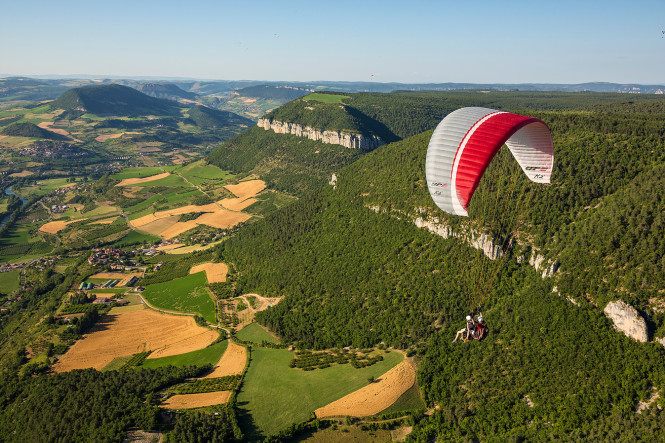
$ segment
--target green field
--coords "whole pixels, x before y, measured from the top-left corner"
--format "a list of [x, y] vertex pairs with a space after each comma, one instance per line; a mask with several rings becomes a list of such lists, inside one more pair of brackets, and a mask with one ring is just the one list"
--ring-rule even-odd
[[326, 103], [342, 103], [343, 99], [349, 97], [344, 95], [330, 94], [313, 93], [303, 97], [303, 100], [310, 101], [316, 101]]
[[[308, 420], [314, 410], [342, 397], [368, 384], [368, 378], [372, 376], [377, 378], [399, 363], [404, 357], [395, 351], [384, 355], [384, 360], [369, 367], [355, 370], [350, 364], [335, 365], [325, 369], [306, 371], [287, 367], [295, 354], [290, 351], [254, 347], [251, 352], [251, 362], [241, 390], [237, 396], [246, 429], [254, 427], [256, 432], [266, 436], [276, 433], [292, 424]], [[252, 424], [248, 423], [250, 419], [247, 414], [251, 416]]]
[[111, 246], [115, 247], [119, 247], [141, 243], [148, 242], [153, 243], [160, 239], [159, 238], [151, 235], [145, 234], [132, 230], [123, 237], [115, 242]]
[[208, 364], [213, 365], [218, 362], [228, 346], [228, 339], [214, 344], [203, 349], [183, 354], [165, 357], [150, 359], [146, 359], [139, 367], [152, 369], [171, 365], [176, 366], [186, 366], [190, 365], [203, 366]]
[[149, 303], [157, 308], [187, 313], [198, 313], [210, 323], [216, 324], [215, 311], [215, 306], [211, 298], [207, 289], [207, 280], [204, 272], [200, 272], [195, 274], [161, 283], [148, 285], [142, 295], [147, 299]]
[[145, 187], [154, 186], [177, 187], [190, 187], [179, 175], [172, 174], [164, 178], [147, 182], [130, 185], [127, 187]]
[[150, 176], [159, 174], [165, 171], [160, 167], [131, 167], [129, 168], [125, 168], [120, 172], [112, 175], [109, 177], [116, 180], [120, 180], [132, 178], [144, 178]]
[[15, 270], [7, 272], [0, 273], [0, 293], [9, 294], [18, 289], [20, 281], [20, 271]]
[[245, 327], [236, 333], [235, 336], [242, 341], [260, 344], [264, 341], [272, 343], [278, 343], [278, 340], [264, 329], [257, 323], [252, 323]]

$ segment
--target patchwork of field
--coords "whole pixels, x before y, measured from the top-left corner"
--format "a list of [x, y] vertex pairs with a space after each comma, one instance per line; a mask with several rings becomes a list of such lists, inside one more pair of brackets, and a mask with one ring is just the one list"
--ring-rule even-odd
[[328, 368], [306, 371], [288, 367], [294, 353], [286, 350], [252, 347], [252, 360], [244, 379], [243, 385], [238, 395], [238, 403], [245, 412], [251, 415], [254, 424], [263, 435], [273, 434], [287, 427], [290, 423], [306, 421], [314, 411], [367, 385], [369, 377], [379, 378], [403, 360], [403, 355], [396, 352], [383, 354], [384, 360], [366, 368], [356, 369], [349, 364], [335, 365]]
[[320, 418], [338, 416], [366, 417], [377, 414], [389, 407], [403, 394], [414, 385], [416, 378], [416, 372], [411, 363], [407, 361], [402, 362], [381, 376], [378, 380], [323, 407], [315, 410], [316, 416]]
[[188, 347], [179, 349], [180, 353], [205, 348], [217, 339], [218, 333], [197, 325], [192, 317], [162, 314], [151, 310], [141, 310], [132, 312], [103, 316], [88, 333], [68, 350], [53, 367], [56, 372], [63, 372], [76, 369], [93, 368], [99, 370], [111, 362], [114, 358], [151, 350], [155, 351], [164, 348], [186, 341]]
[[171, 365], [176, 366], [185, 366], [194, 365], [199, 366], [210, 365], [214, 365], [220, 360], [228, 346], [229, 341], [225, 340], [213, 344], [203, 349], [184, 353], [176, 355], [156, 358], [152, 354], [142, 363], [140, 367], [147, 368], [157, 368]]
[[81, 219], [66, 221], [57, 220], [55, 221], [49, 222], [41, 226], [39, 230], [46, 233], [52, 234], [56, 234], [67, 227], [69, 224], [85, 220], [88, 218], [81, 218]]
[[[161, 236], [166, 239], [171, 239], [187, 231], [195, 228], [201, 224], [220, 229], [225, 229], [233, 227], [239, 223], [247, 221], [252, 216], [244, 213], [230, 211], [222, 208], [218, 205], [214, 203], [200, 206], [190, 205], [148, 214], [130, 221], [130, 224], [135, 228], [153, 235]], [[195, 219], [182, 222], [178, 221], [180, 215], [190, 213], [203, 213]]]
[[189, 274], [193, 274], [204, 271], [207, 277], [208, 283], [226, 282], [226, 276], [228, 273], [228, 266], [223, 263], [203, 263], [193, 266], [190, 270]]
[[[129, 186], [148, 182], [157, 180], [168, 177], [171, 174], [168, 172], [164, 172], [162, 173], [143, 178], [130, 178], [124, 179], [119, 183], [115, 186]], [[104, 136], [99, 136], [102, 137]]]
[[175, 395], [169, 398], [160, 406], [167, 409], [181, 409], [196, 408], [227, 403], [231, 395], [231, 391], [217, 391], [219, 392], [214, 392], [194, 394], [181, 394]]

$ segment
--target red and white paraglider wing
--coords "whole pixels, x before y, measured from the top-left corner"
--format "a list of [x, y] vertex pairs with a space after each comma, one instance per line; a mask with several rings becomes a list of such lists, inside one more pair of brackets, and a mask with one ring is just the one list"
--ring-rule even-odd
[[470, 107], [452, 112], [439, 123], [430, 140], [426, 160], [426, 173], [429, 191], [435, 203], [446, 212], [466, 217], [469, 202], [484, 172], [495, 155], [503, 144], [507, 145], [530, 180], [540, 183], [549, 183], [553, 165], [553, 145], [549, 129], [545, 123], [538, 119], [486, 108]]

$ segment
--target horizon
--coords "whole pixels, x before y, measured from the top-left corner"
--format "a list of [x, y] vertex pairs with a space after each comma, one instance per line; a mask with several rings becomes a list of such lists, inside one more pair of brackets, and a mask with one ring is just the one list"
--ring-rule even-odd
[[[609, 2], [600, 7], [567, 0], [554, 6], [515, 1], [506, 6], [485, 2], [471, 6], [452, 3], [434, 4], [421, 0], [406, 7], [397, 2], [337, 3], [335, 13], [326, 5], [292, 1], [275, 8], [270, 2], [255, 2], [251, 6], [204, 1], [187, 8], [151, 1], [134, 4], [122, 1], [113, 8], [93, 6], [79, 1], [29, 4], [11, 3], [2, 8], [7, 21], [0, 31], [0, 39], [5, 42], [0, 70], [30, 77], [48, 75], [74, 78], [78, 75], [107, 78], [247, 79], [262, 78], [269, 82], [284, 81], [303, 82], [332, 81], [392, 83], [573, 84], [596, 82], [654, 85], [665, 84], [665, 41], [661, 19], [665, 12], [665, 3], [650, 0], [639, 2], [630, 13], [620, 1]], [[30, 17], [30, 32], [25, 32], [23, 17]], [[311, 80], [315, 78], [329, 78], [337, 80]], [[75, 72], [90, 72], [94, 74], [71, 74]]]

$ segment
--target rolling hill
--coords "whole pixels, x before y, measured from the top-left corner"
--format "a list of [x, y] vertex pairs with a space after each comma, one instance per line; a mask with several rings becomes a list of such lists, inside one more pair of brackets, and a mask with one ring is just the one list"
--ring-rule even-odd
[[0, 134], [8, 136], [12, 136], [36, 138], [55, 140], [68, 140], [69, 138], [41, 128], [34, 124], [29, 122], [20, 122], [8, 126], [3, 129]]
[[130, 116], [143, 116], [147, 115], [174, 116], [180, 115], [180, 107], [171, 101], [151, 97], [130, 87], [114, 84], [105, 84], [101, 85], [94, 85], [71, 89], [67, 91], [50, 104], [52, 109], [63, 109], [67, 111], [81, 111], [99, 115]]
[[136, 86], [136, 89], [141, 92], [152, 97], [177, 101], [184, 99], [186, 100], [195, 101], [198, 97], [196, 94], [186, 91], [171, 83], [151, 83], [141, 83]]
[[189, 117], [198, 127], [207, 129], [216, 128], [221, 128], [233, 126], [239, 126], [250, 127], [254, 125], [254, 121], [250, 120], [232, 112], [217, 110], [203, 106], [198, 105], [191, 108], [187, 111]]

